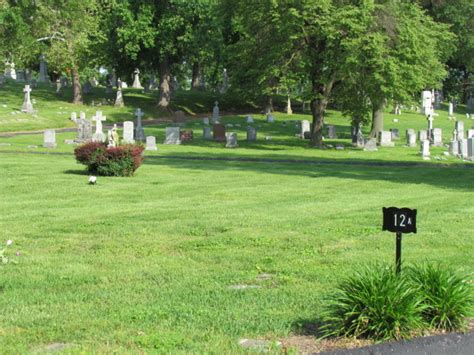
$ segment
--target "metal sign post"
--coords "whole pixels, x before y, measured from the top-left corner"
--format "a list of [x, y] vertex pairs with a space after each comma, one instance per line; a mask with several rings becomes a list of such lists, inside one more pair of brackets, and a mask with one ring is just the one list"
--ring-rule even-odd
[[386, 230], [396, 233], [396, 252], [395, 259], [396, 273], [399, 274], [401, 270], [401, 251], [402, 233], [417, 233], [416, 224], [417, 209], [400, 208], [392, 207], [387, 208], [383, 207], [383, 226], [382, 230]]

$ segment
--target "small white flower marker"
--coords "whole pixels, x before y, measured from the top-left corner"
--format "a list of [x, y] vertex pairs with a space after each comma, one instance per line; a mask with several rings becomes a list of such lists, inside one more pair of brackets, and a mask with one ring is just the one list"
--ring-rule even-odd
[[96, 176], [90, 176], [88, 181], [90, 185], [92, 185], [96, 184], [97, 179]]
[[7, 240], [6, 245], [9, 246], [14, 242], [11, 240]]

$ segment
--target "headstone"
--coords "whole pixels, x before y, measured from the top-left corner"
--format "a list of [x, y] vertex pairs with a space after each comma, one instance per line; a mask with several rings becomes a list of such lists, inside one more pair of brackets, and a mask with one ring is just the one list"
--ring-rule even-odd
[[254, 123], [253, 117], [250, 115], [246, 117], [246, 123]]
[[467, 158], [472, 161], [474, 161], [474, 138], [468, 138], [467, 141]]
[[453, 117], [454, 115], [454, 106], [452, 102], [449, 102], [448, 111], [448, 115], [449, 117]]
[[180, 128], [178, 127], [166, 127], [166, 137], [164, 143], [165, 144], [181, 144], [180, 137]]
[[474, 129], [468, 129], [467, 132], [467, 138], [471, 138], [474, 137]]
[[468, 153], [468, 141], [467, 139], [463, 139], [459, 141], [459, 153], [458, 153], [463, 159], [467, 157]]
[[55, 130], [54, 130], [49, 129], [44, 131], [44, 140], [43, 147], [48, 148], [56, 148], [57, 146], [56, 141]]
[[122, 92], [122, 90], [120, 86], [117, 90], [115, 103], [114, 106], [117, 107], [122, 107], [124, 106], [124, 102]]
[[288, 96], [287, 101], [287, 105], [286, 110], [287, 114], [291, 115], [292, 114], [293, 114], [291, 106], [291, 103], [290, 96]]
[[389, 147], [393, 147], [394, 145], [394, 143], [392, 141], [392, 133], [389, 131], [380, 131], [378, 134], [378, 142], [380, 146]]
[[180, 139], [182, 143], [184, 143], [191, 142], [193, 139], [193, 131], [191, 130], [182, 130], [184, 131], [180, 131]]
[[377, 143], [375, 138], [369, 138], [365, 143], [364, 147], [364, 151], [377, 151]]
[[459, 153], [459, 142], [456, 140], [452, 140], [450, 143], [449, 149], [449, 153], [454, 156], [457, 156]]
[[418, 139], [421, 143], [422, 142], [426, 140], [428, 140], [428, 134], [426, 130], [420, 130], [418, 133]]
[[134, 139], [134, 122], [132, 121], [124, 121], [123, 124], [123, 142], [126, 144], [132, 144], [135, 142]]
[[203, 127], [203, 138], [206, 140], [212, 140], [212, 134], [211, 127], [207, 126]]
[[214, 124], [213, 127], [213, 138], [215, 141], [222, 142], [226, 141], [226, 133], [225, 126], [222, 124]]
[[310, 123], [308, 120], [302, 120], [301, 123], [301, 130], [300, 135], [301, 133], [301, 138], [305, 139], [305, 133], [308, 132], [310, 133], [311, 132], [311, 128]]
[[180, 124], [184, 124], [186, 121], [186, 117], [184, 111], [180, 110], [174, 112], [173, 119], [174, 122]]
[[440, 128], [434, 128], [432, 131], [432, 142], [434, 146], [441, 146], [443, 145], [442, 136], [442, 129]]
[[422, 157], [425, 159], [429, 159], [430, 155], [430, 142], [429, 140], [426, 140], [422, 141]]
[[102, 111], [96, 111], [96, 115], [92, 117], [92, 120], [96, 122], [96, 130], [92, 137], [92, 141], [97, 142], [105, 142], [106, 138], [105, 133], [104, 135], [103, 129], [102, 122], [106, 120], [106, 116], [102, 116]]
[[146, 139], [146, 148], [144, 149], [151, 151], [156, 151], [157, 149], [156, 144], [156, 140], [155, 136], [147, 136]]
[[328, 130], [328, 138], [331, 139], [335, 139], [337, 138], [336, 131], [336, 127], [333, 125], [329, 125], [327, 126]]
[[137, 108], [136, 112], [135, 110], [136, 121], [135, 136], [135, 140], [138, 141], [143, 142], [145, 139], [145, 135], [144, 130], [142, 126], [142, 117], [144, 116], [144, 112], [142, 112], [140, 108]]
[[108, 147], [110, 148], [117, 147], [119, 144], [119, 140], [118, 129], [116, 124], [114, 124], [112, 129], [108, 130]]
[[234, 148], [238, 147], [237, 140], [237, 133], [233, 132], [230, 132], [226, 134], [226, 143], [225, 147], [228, 148]]
[[400, 138], [400, 136], [399, 129], [395, 128], [391, 128], [393, 129], [390, 129], [391, 135], [392, 140], [399, 140]]
[[205, 125], [209, 125], [209, 118], [208, 117], [204, 117], [203, 120], [203, 124]]
[[422, 92], [422, 110], [423, 114], [427, 116], [431, 114], [432, 110], [432, 92], [428, 90], [426, 90]]
[[415, 147], [416, 145], [416, 134], [411, 132], [407, 134], [407, 145], [410, 147]]
[[62, 94], [62, 90], [61, 92], [62, 87], [60, 79], [58, 78], [56, 81], [56, 95], [58, 95], [58, 96]]
[[8, 60], [5, 64], [5, 69], [4, 74], [5, 78], [15, 80], [17, 79], [16, 73], [15, 66], [14, 62], [8, 62]]
[[267, 113], [266, 118], [266, 122], [269, 123], [274, 123], [274, 117], [271, 113]]
[[457, 133], [457, 139], [458, 141], [464, 139], [464, 122], [462, 121], [456, 121], [455, 125], [455, 129]]
[[23, 88], [24, 96], [24, 100], [23, 104], [21, 108], [21, 111], [27, 113], [34, 113], [34, 111], [33, 106], [31, 102], [30, 95], [31, 89], [29, 85], [25, 85], [24, 90]]
[[132, 86], [132, 88], [143, 89], [143, 88], [140, 82], [139, 76], [140, 72], [138, 68], [134, 70], [133, 75], [134, 80]]
[[256, 141], [257, 139], [257, 130], [253, 127], [249, 126], [248, 128], [247, 126], [247, 141]]
[[92, 126], [91, 121], [86, 119], [86, 116], [84, 112], [80, 112], [80, 117], [81, 118], [73, 120], [75, 119], [71, 118], [76, 124], [77, 126], [77, 136], [75, 140], [73, 140], [77, 143], [81, 143], [83, 142], [90, 141], [92, 138]]
[[215, 101], [215, 105], [213, 109], [212, 118], [212, 123], [214, 124], [219, 122], [220, 116], [220, 112], [218, 104], [218, 101]]
[[220, 91], [223, 95], [224, 94], [227, 92], [229, 85], [229, 80], [227, 70], [225, 67], [223, 70], [223, 81], [222, 86]]
[[70, 119], [71, 120], [75, 122], [77, 119], [77, 113], [75, 112], [71, 112]]

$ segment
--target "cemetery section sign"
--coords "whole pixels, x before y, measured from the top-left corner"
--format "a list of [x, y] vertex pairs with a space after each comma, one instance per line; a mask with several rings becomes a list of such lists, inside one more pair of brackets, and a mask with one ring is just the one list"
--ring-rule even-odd
[[416, 222], [417, 209], [401, 208], [391, 207], [387, 208], [383, 207], [383, 229], [391, 232], [404, 233], [417, 233]]

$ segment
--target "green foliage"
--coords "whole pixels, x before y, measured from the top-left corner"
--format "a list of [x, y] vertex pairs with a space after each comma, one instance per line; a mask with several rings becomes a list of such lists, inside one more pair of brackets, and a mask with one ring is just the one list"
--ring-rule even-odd
[[427, 263], [410, 267], [406, 271], [413, 285], [418, 288], [418, 294], [424, 306], [422, 313], [423, 318], [431, 327], [451, 331], [465, 328], [467, 317], [473, 306], [473, 291], [469, 280], [465, 277], [458, 275], [453, 269], [432, 264]]
[[418, 296], [418, 291], [405, 276], [397, 276], [391, 267], [379, 265], [361, 266], [356, 272], [339, 283], [334, 294], [328, 300], [329, 304], [324, 318], [328, 323], [325, 328], [325, 336], [333, 335], [351, 337], [361, 337], [379, 340], [406, 339], [425, 326], [421, 316], [424, 306]]

